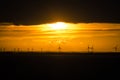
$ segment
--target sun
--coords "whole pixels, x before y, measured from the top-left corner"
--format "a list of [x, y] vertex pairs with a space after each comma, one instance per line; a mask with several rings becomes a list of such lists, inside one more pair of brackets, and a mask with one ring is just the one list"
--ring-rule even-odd
[[55, 23], [49, 24], [50, 28], [54, 30], [62, 30], [66, 29], [67, 25], [66, 23], [62, 22], [57, 22]]

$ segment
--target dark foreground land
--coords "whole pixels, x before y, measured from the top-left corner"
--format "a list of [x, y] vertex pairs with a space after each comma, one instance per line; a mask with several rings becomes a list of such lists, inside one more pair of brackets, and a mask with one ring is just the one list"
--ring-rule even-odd
[[14, 53], [10, 52], [1, 52], [0, 55], [0, 80], [25, 80], [23, 79], [27, 80], [31, 79], [34, 80], [38, 79], [39, 80], [67, 80], [90, 79], [100, 79], [98, 80], [105, 79], [110, 79], [119, 80], [120, 78], [120, 53], [51, 53], [44, 53], [26, 52], [18, 52]]

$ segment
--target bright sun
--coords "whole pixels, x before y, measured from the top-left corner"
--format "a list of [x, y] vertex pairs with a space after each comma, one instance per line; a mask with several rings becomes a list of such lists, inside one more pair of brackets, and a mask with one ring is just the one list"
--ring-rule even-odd
[[57, 23], [49, 24], [49, 25], [51, 29], [56, 30], [62, 30], [66, 29], [67, 25], [66, 23], [62, 22], [55, 22]]

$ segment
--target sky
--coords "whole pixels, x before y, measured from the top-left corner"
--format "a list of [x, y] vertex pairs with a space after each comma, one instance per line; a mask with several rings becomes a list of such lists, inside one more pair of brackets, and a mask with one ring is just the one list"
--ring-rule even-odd
[[120, 15], [119, 17], [120, 12], [119, 10], [120, 4], [119, 0], [108, 0], [110, 1], [104, 0], [38, 0], [40, 1], [36, 0], [11, 0], [13, 1], [7, 0], [1, 0], [0, 5], [0, 22], [11, 22], [18, 25], [20, 24], [29, 25], [41, 24], [51, 22], [62, 21], [67, 22], [80, 23], [78, 22], [88, 23], [95, 22], [118, 23], [120, 22]]
[[[64, 23], [65, 25], [66, 26], [61, 29], [52, 27], [57, 23], [48, 23], [49, 24], [31, 25], [19, 25], [17, 26], [13, 24], [5, 24], [0, 26], [0, 48], [6, 48], [6, 50], [10, 51], [14, 51], [14, 48], [18, 49], [19, 47], [20, 49], [20, 51], [33, 51], [31, 50], [37, 51], [41, 51], [42, 48], [42, 51], [58, 51], [59, 46], [61, 47], [61, 51], [67, 51], [80, 52], [84, 52], [88, 51], [88, 46], [91, 47], [93, 46], [95, 52], [109, 52], [114, 51], [114, 47], [117, 45], [120, 45], [120, 24], [112, 23]], [[120, 49], [117, 50], [120, 51]]]
[[[120, 35], [119, 37], [120, 31], [120, 15], [119, 17], [120, 12], [119, 8], [120, 6], [120, 2], [117, 0], [65, 0], [31, 0], [33, 1], [27, 0], [12, 0], [14, 1], [6, 0], [2, 0], [0, 3], [0, 48], [6, 48], [6, 50], [10, 50], [13, 51], [15, 47], [16, 48], [20, 48], [20, 50], [25, 51], [31, 50], [33, 47], [33, 50], [38, 51], [42, 50], [45, 51], [58, 51], [58, 47], [60, 46], [62, 51], [87, 51], [87, 49], [88, 45], [94, 47], [94, 51], [114, 51], [113, 47], [117, 45], [119, 46], [120, 44]], [[56, 29], [50, 26], [52, 24], [57, 22], [64, 22], [66, 26], [66, 28], [60, 29]]]

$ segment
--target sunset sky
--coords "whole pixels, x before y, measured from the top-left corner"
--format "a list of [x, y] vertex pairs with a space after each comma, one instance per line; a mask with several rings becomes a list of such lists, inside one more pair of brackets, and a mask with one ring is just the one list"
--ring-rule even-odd
[[[57, 23], [52, 23], [37, 25], [30, 25], [24, 26], [26, 25], [20, 25], [18, 26], [10, 24], [2, 25], [0, 27], [0, 48], [6, 48], [6, 50], [14, 50], [14, 48], [20, 48], [20, 50], [25, 51], [27, 51], [29, 47], [31, 50], [32, 48], [36, 51], [41, 51], [41, 47], [43, 50], [44, 51], [58, 51], [58, 47], [60, 46], [62, 51], [78, 51], [76, 52], [83, 51], [87, 51], [87, 49], [88, 45], [94, 47], [94, 51], [98, 51], [96, 52], [103, 51], [114, 51], [114, 49], [113, 49], [116, 45], [120, 45], [120, 24], [110, 23], [80, 23], [74, 24], [76, 23], [66, 23], [61, 22]], [[56, 28], [54, 27], [59, 27], [62, 26], [64, 26], [60, 28]], [[60, 24], [58, 23], [62, 23], [62, 25]]]
[[113, 47], [118, 46], [118, 51], [120, 51], [119, 44], [120, 46], [120, 10], [119, 12], [120, 5], [119, 1], [112, 0], [108, 1], [104, 0], [105, 1], [99, 0], [94, 1], [88, 0], [89, 1], [83, 0], [48, 0], [30, 1], [20, 0], [12, 1], [8, 0], [4, 0], [0, 2], [0, 48], [6, 48], [6, 50], [11, 51], [15, 49], [20, 48], [21, 51], [28, 51], [28, 47], [31, 51], [32, 48], [35, 51], [41, 51], [41, 49], [44, 51], [58, 51], [59, 46], [61, 47], [61, 51], [87, 51], [88, 45], [92, 47], [93, 46], [94, 47], [94, 51], [98, 52], [100, 51], [104, 52], [105, 51], [114, 51]]

